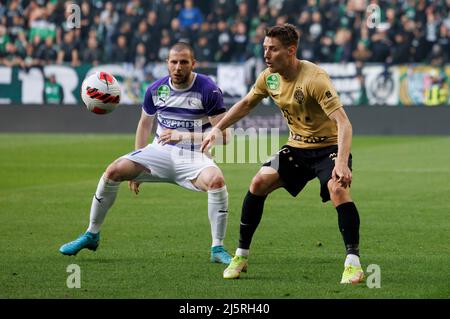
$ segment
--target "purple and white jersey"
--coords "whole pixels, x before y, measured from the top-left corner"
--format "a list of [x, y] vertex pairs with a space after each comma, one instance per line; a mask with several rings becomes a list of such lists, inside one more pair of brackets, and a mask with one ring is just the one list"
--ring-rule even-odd
[[[223, 96], [221, 91], [215, 83], [207, 76], [202, 74], [194, 73], [194, 79], [192, 83], [188, 88], [180, 90], [175, 88], [172, 84], [169, 76], [164, 77], [150, 85], [147, 89], [142, 107], [145, 112], [149, 115], [156, 115], [157, 121], [156, 138], [165, 129], [180, 129], [191, 132], [202, 132], [211, 127], [208, 117], [217, 115], [227, 111], [223, 104]], [[183, 148], [198, 149], [201, 145], [185, 144], [178, 143], [177, 146], [182, 146]]]

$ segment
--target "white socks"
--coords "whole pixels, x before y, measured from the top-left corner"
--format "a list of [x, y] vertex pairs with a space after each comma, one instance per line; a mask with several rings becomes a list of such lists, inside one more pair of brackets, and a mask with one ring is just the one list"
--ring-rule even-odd
[[95, 234], [99, 232], [100, 228], [109, 209], [113, 204], [117, 195], [118, 190], [121, 182], [116, 182], [108, 179], [102, 175], [98, 184], [96, 192], [92, 201], [91, 209], [90, 214], [90, 223], [87, 231]]
[[221, 187], [223, 188], [210, 190], [208, 192], [208, 215], [211, 226], [212, 246], [218, 246], [223, 245], [223, 240], [224, 240], [226, 231], [228, 214], [228, 194], [226, 186]]
[[237, 256], [241, 256], [248, 257], [249, 255], [249, 249], [247, 249], [237, 248], [236, 251], [235, 255]]
[[359, 256], [352, 254], [348, 254], [346, 257], [346, 259], [344, 265], [346, 267], [350, 265], [350, 264], [356, 267], [360, 267], [361, 266], [359, 258]]

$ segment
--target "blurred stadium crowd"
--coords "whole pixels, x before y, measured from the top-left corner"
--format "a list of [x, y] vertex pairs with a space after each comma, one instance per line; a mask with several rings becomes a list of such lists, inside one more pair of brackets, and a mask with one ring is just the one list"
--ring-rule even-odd
[[[71, 1], [45, 0], [1, 0], [0, 5], [0, 65], [26, 67], [66, 63], [75, 66], [85, 63], [99, 64], [128, 62], [140, 69], [150, 62], [165, 61], [170, 45], [178, 41], [186, 41], [193, 44], [198, 62], [245, 62], [262, 56], [262, 43], [266, 26], [288, 22], [295, 24], [300, 29], [300, 43], [298, 57], [316, 62], [374, 62], [391, 64], [412, 63], [426, 63], [437, 66], [447, 63], [450, 57], [450, 0], [370, 0], [213, 0], [207, 1], [179, 0], [121, 0], [109, 1], [93, 0]], [[77, 4], [81, 9], [80, 28], [71, 28], [68, 24], [74, 11], [65, 9], [72, 4]], [[379, 5], [381, 18], [376, 28], [372, 27], [373, 15], [367, 9], [370, 4]]]

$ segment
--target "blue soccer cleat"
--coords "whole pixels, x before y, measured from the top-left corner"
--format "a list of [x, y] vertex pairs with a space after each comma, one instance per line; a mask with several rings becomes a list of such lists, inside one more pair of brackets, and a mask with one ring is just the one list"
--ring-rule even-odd
[[85, 248], [95, 251], [99, 245], [100, 237], [100, 233], [94, 234], [90, 232], [86, 232], [78, 237], [77, 239], [61, 246], [59, 250], [62, 254], [67, 255], [75, 255], [81, 250]]
[[213, 246], [215, 247], [211, 247], [211, 262], [214, 263], [221, 263], [226, 264], [228, 265], [231, 261], [232, 257], [231, 256], [225, 249], [223, 246]]

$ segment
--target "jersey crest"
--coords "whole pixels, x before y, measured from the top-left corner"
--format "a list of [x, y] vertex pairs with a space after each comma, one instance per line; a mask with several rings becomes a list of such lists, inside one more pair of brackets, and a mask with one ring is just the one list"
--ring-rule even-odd
[[170, 94], [170, 89], [168, 85], [162, 85], [158, 87], [157, 90], [158, 99], [163, 101], [164, 102], [169, 98]]
[[297, 87], [295, 90], [294, 94], [294, 98], [297, 102], [298, 104], [302, 105], [304, 101], [305, 97], [304, 93], [303, 92], [301, 87]]

